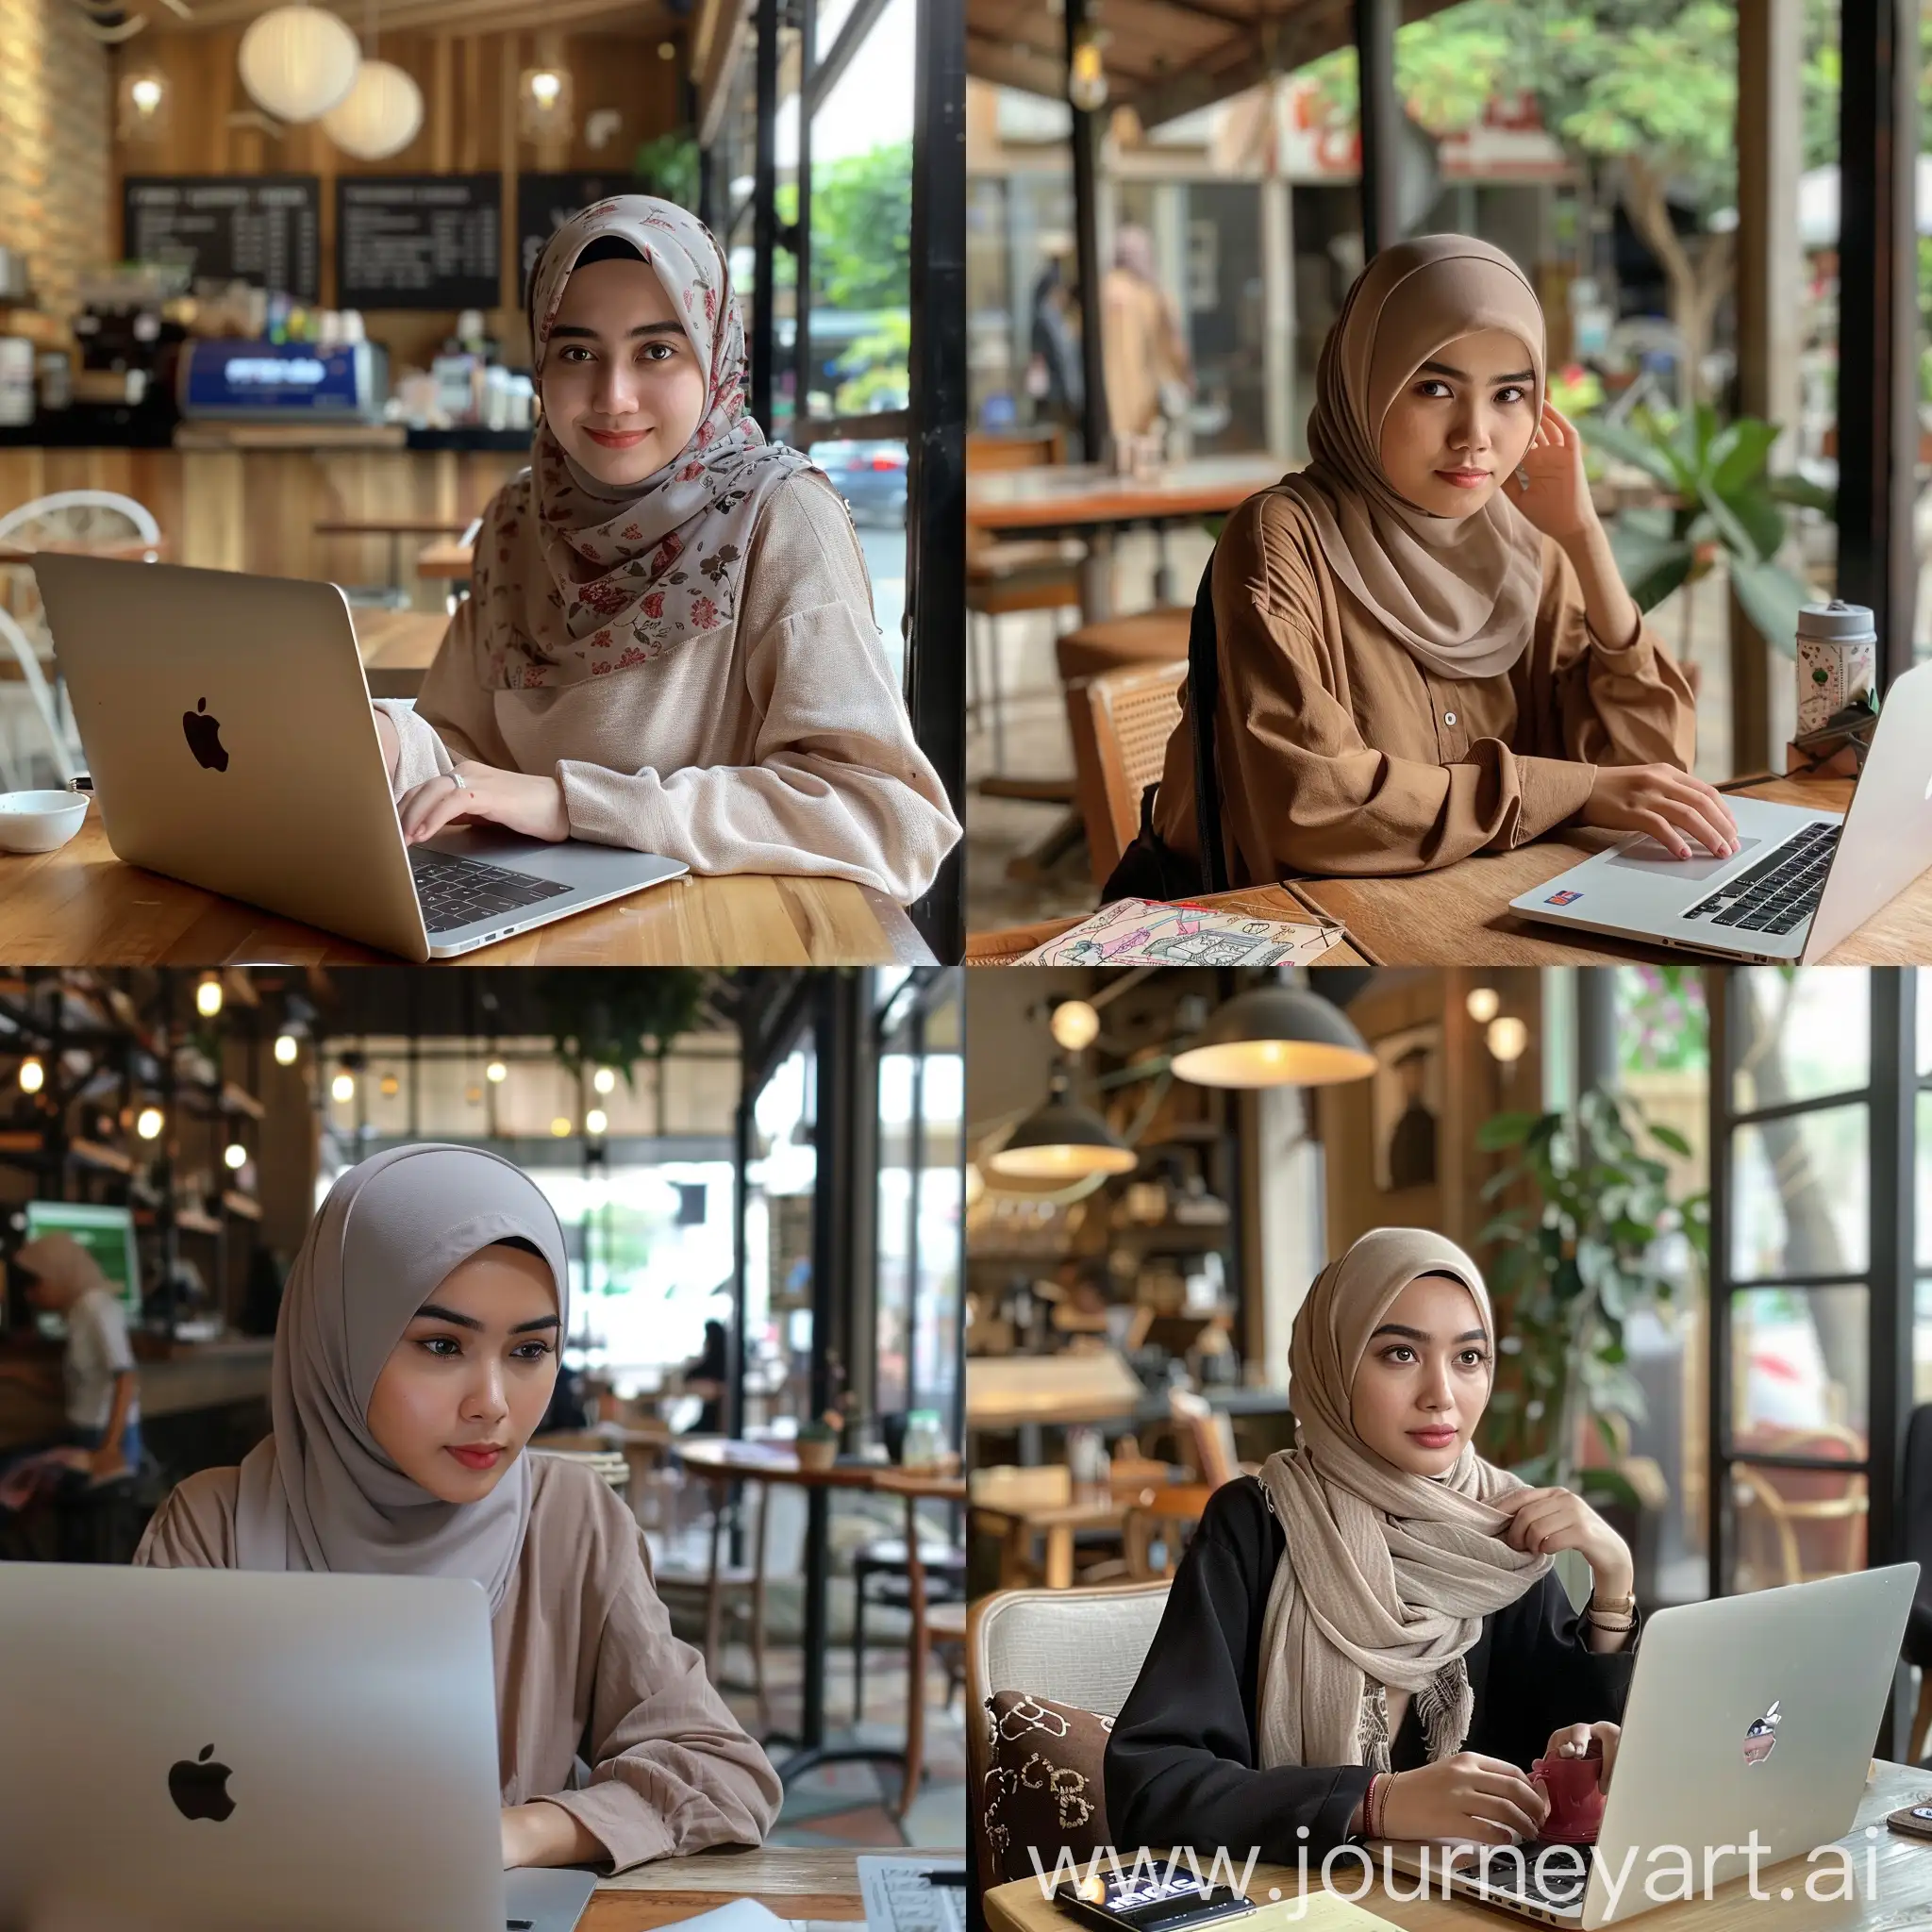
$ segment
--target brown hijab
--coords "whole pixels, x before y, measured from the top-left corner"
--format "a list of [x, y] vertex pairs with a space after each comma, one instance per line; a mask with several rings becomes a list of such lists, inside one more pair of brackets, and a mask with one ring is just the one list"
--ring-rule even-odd
[[1304, 504], [1315, 524], [1330, 566], [1355, 598], [1430, 672], [1459, 680], [1497, 675], [1513, 666], [1530, 641], [1541, 591], [1541, 537], [1499, 491], [1481, 510], [1462, 519], [1439, 518], [1397, 495], [1380, 463], [1381, 430], [1390, 406], [1422, 363], [1460, 336], [1499, 329], [1523, 341], [1535, 372], [1535, 409], [1540, 420], [1545, 391], [1545, 327], [1539, 301], [1521, 271], [1504, 252], [1467, 235], [1437, 235], [1403, 242], [1376, 255], [1355, 281], [1321, 352], [1308, 434], [1310, 465], [1279, 485]]
[[1405, 1288], [1424, 1274], [1447, 1274], [1468, 1288], [1493, 1350], [1494, 1316], [1482, 1275], [1474, 1261], [1445, 1236], [1421, 1229], [1383, 1228], [1367, 1233], [1320, 1274], [1295, 1318], [1291, 1339], [1290, 1399], [1297, 1425], [1297, 1446], [1268, 1458], [1258, 1479], [1287, 1539], [1266, 1607], [1262, 1639], [1258, 1728], [1261, 1766], [1364, 1764], [1387, 1770], [1388, 1737], [1364, 1724], [1364, 1691], [1371, 1685], [1399, 1687], [1414, 1694], [1432, 1761], [1460, 1750], [1473, 1718], [1473, 1699], [1463, 1657], [1480, 1637], [1483, 1617], [1514, 1602], [1548, 1570], [1551, 1558], [1515, 1550], [1501, 1539], [1507, 1519], [1496, 1502], [1525, 1486], [1467, 1447], [1445, 1476], [1434, 1480], [1397, 1469], [1370, 1449], [1353, 1426], [1353, 1384], [1371, 1338]]

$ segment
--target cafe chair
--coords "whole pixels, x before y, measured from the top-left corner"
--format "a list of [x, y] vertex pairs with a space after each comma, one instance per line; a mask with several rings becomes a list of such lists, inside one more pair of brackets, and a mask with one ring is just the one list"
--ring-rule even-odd
[[721, 1688], [727, 1623], [742, 1624], [753, 1668], [752, 1685], [760, 1729], [770, 1729], [771, 1722], [765, 1666], [767, 1524], [769, 1484], [747, 1484], [742, 1487], [751, 1495], [750, 1562], [733, 1563], [725, 1557], [725, 1536], [734, 1515], [729, 1503], [730, 1479], [727, 1475], [709, 1485], [713, 1505], [707, 1528], [708, 1551], [707, 1563], [700, 1569], [667, 1561], [654, 1564], [654, 1582], [661, 1599], [693, 1601], [703, 1606], [702, 1649], [708, 1679]]
[[[1021, 1691], [1111, 1719], [1119, 1714], [1139, 1674], [1166, 1607], [1170, 1585], [1162, 1579], [1059, 1591], [1002, 1591], [980, 1600], [970, 1613], [966, 1648], [969, 1808], [984, 1807], [992, 1745], [988, 1702], [1002, 1690]], [[986, 1833], [979, 1830], [974, 1837], [982, 1890], [1000, 1882]]]
[[[78, 747], [63, 725], [56, 694], [44, 675], [33, 642], [11, 615], [0, 608], [0, 790], [31, 790], [41, 758], [51, 766], [57, 783], [64, 787], [79, 771]], [[5, 661], [9, 654], [20, 679], [16, 686]], [[32, 726], [31, 734], [17, 727]]]
[[[1865, 1568], [1868, 1482], [1862, 1472], [1773, 1469], [1740, 1462], [1731, 1469], [1739, 1531], [1738, 1589], [1797, 1583]], [[1738, 1437], [1738, 1451], [1858, 1461], [1867, 1454], [1864, 1436], [1845, 1425], [1828, 1424], [1807, 1428], [1760, 1424]]]
[[1075, 791], [1095, 887], [1104, 886], [1139, 830], [1142, 792], [1160, 778], [1169, 740], [1180, 716], [1188, 669], [1184, 660], [1131, 667], [1071, 680], [1064, 692], [1074, 758]]
[[1257, 1474], [1258, 1465], [1244, 1465], [1238, 1459], [1231, 1420], [1225, 1411], [1214, 1409], [1208, 1400], [1191, 1391], [1173, 1390], [1169, 1396], [1169, 1411], [1174, 1433], [1198, 1480], [1212, 1490], [1242, 1474]]
[[[868, 1607], [887, 1607], [908, 1609], [912, 1585], [907, 1541], [902, 1538], [885, 1538], [864, 1543], [853, 1554], [854, 1612], [853, 1634], [854, 1724], [863, 1721], [863, 1692], [866, 1641], [865, 1622]], [[922, 1531], [918, 1556], [929, 1608], [944, 1603], [964, 1601], [966, 1591], [966, 1556], [962, 1547], [931, 1540], [929, 1531]]]
[[1922, 1572], [1902, 1644], [1902, 1658], [1920, 1673], [1919, 1691], [1907, 1757], [1914, 1764], [1923, 1761], [1932, 1739], [1932, 1405], [1920, 1405], [1912, 1410], [1907, 1429], [1900, 1498], [1904, 1558], [1919, 1562]]
[[[874, 1490], [881, 1494], [901, 1496], [905, 1508], [906, 1605], [909, 1619], [907, 1651], [908, 1690], [905, 1769], [897, 1814], [903, 1819], [918, 1795], [924, 1769], [928, 1664], [935, 1642], [963, 1632], [963, 1605], [957, 1600], [943, 1608], [958, 1613], [941, 1616], [931, 1599], [931, 1581], [923, 1560], [925, 1545], [918, 1512], [920, 1501], [933, 1497], [936, 1489], [943, 1489], [954, 1501], [965, 1500], [965, 1480], [916, 1475], [886, 1468], [874, 1476]], [[950, 1702], [953, 1679], [949, 1669], [946, 1699]], [[855, 1689], [862, 1714], [862, 1683]]]

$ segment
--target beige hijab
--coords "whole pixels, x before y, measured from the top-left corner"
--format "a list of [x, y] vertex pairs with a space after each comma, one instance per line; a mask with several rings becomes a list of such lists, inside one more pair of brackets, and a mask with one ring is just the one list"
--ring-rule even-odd
[[528, 1523], [532, 1484], [528, 1453], [522, 1454], [484, 1501], [463, 1505], [444, 1504], [395, 1467], [367, 1430], [366, 1412], [378, 1374], [419, 1307], [454, 1267], [493, 1242], [519, 1236], [538, 1248], [555, 1278], [561, 1334], [568, 1334], [568, 1272], [562, 1226], [547, 1199], [520, 1168], [476, 1148], [422, 1142], [379, 1154], [343, 1174], [330, 1190], [291, 1270], [276, 1326], [271, 1392], [272, 1433], [241, 1464], [236, 1520], [237, 1567], [246, 1570], [470, 1576], [483, 1585], [495, 1614], [515, 1574]]
[[1304, 504], [1317, 527], [1329, 565], [1358, 602], [1427, 669], [1444, 677], [1470, 679], [1497, 675], [1512, 667], [1530, 641], [1541, 591], [1542, 538], [1499, 490], [1481, 511], [1458, 520], [1435, 516], [1406, 502], [1391, 487], [1379, 460], [1381, 430], [1391, 405], [1420, 365], [1451, 341], [1476, 331], [1498, 328], [1522, 340], [1535, 372], [1535, 408], [1540, 421], [1545, 390], [1545, 327], [1539, 301], [1522, 273], [1505, 253], [1471, 236], [1438, 235], [1403, 242], [1375, 256], [1354, 283], [1319, 356], [1316, 400], [1308, 425], [1310, 465], [1279, 485]]
[[1291, 1339], [1291, 1402], [1298, 1427], [1297, 1447], [1268, 1458], [1259, 1480], [1287, 1538], [1264, 1615], [1259, 1693], [1260, 1765], [1387, 1764], [1387, 1730], [1366, 1724], [1365, 1690], [1371, 1683], [1405, 1689], [1414, 1696], [1433, 1761], [1461, 1749], [1474, 1711], [1464, 1656], [1478, 1641], [1484, 1617], [1516, 1600], [1549, 1569], [1550, 1558], [1513, 1550], [1500, 1537], [1507, 1519], [1495, 1502], [1524, 1485], [1465, 1448], [1447, 1476], [1433, 1480], [1399, 1471], [1367, 1447], [1352, 1424], [1352, 1389], [1372, 1335], [1407, 1285], [1426, 1274], [1447, 1274], [1467, 1286], [1493, 1345], [1494, 1317], [1482, 1275], [1469, 1257], [1447, 1238], [1422, 1229], [1372, 1230], [1321, 1274], [1296, 1317]]

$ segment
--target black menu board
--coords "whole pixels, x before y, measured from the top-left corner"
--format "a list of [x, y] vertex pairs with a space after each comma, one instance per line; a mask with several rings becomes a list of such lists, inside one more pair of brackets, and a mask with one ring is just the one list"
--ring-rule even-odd
[[310, 303], [319, 299], [321, 183], [317, 175], [287, 175], [257, 176], [128, 176], [124, 179], [123, 256], [128, 259], [156, 261], [190, 259], [195, 279], [239, 280]]
[[529, 278], [541, 251], [556, 229], [578, 211], [606, 197], [647, 192], [636, 176], [621, 174], [523, 173], [517, 178], [518, 269], [519, 300], [527, 303]]
[[345, 175], [337, 177], [336, 249], [338, 301], [344, 308], [458, 309], [494, 308], [500, 303], [500, 175], [493, 173], [467, 175]]

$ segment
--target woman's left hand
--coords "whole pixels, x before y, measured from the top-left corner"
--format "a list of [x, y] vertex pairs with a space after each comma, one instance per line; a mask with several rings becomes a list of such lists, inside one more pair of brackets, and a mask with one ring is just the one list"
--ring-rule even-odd
[[1546, 399], [1541, 421], [1518, 471], [1505, 478], [1504, 492], [1535, 527], [1563, 543], [1584, 534], [1597, 520], [1584, 467], [1584, 450], [1581, 433]]
[[461, 761], [454, 768], [460, 784], [441, 774], [410, 789], [398, 807], [406, 844], [422, 842], [460, 819], [483, 820], [532, 838], [559, 842], [571, 835], [563, 788], [555, 777], [507, 772], [475, 761]]
[[1599, 1595], [1619, 1599], [1630, 1593], [1635, 1569], [1629, 1549], [1617, 1533], [1580, 1496], [1563, 1488], [1529, 1489], [1503, 1498], [1498, 1505], [1512, 1516], [1504, 1539], [1511, 1547], [1532, 1554], [1551, 1555], [1567, 1549], [1581, 1552], [1590, 1566]]

